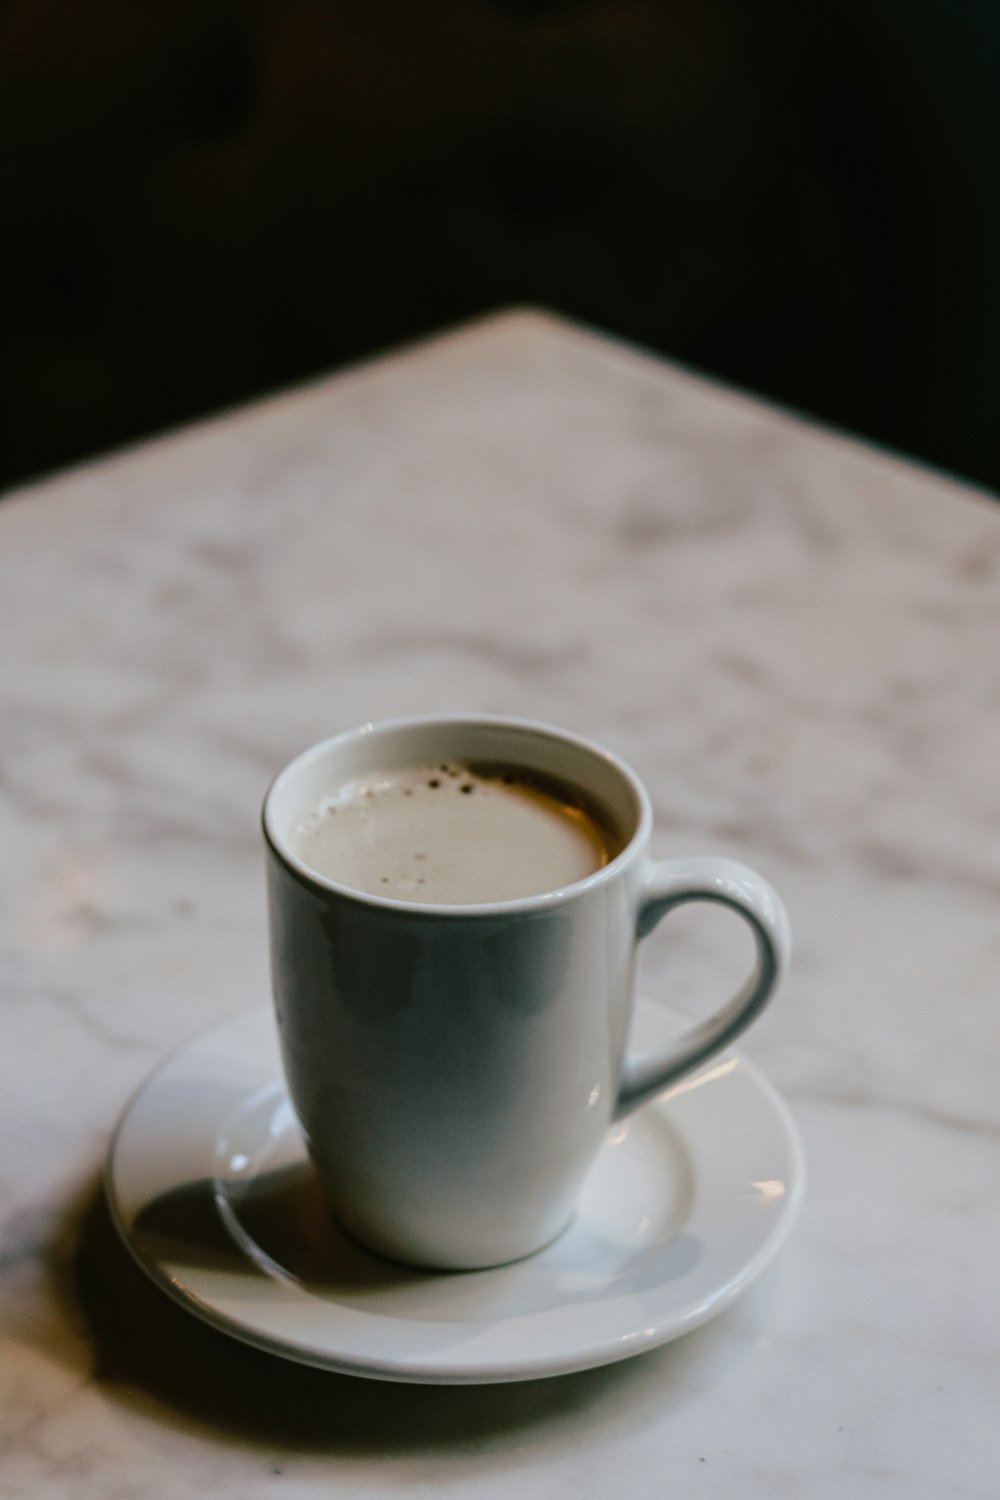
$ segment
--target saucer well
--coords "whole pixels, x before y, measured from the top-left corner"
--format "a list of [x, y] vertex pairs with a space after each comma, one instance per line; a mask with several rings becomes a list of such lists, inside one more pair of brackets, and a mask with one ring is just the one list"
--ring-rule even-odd
[[[538, 1378], [610, 1363], [676, 1338], [725, 1309], [769, 1263], [791, 1230], [801, 1199], [805, 1173], [799, 1136], [786, 1107], [767, 1080], [735, 1051], [723, 1054], [612, 1129], [584, 1186], [575, 1220], [557, 1241], [524, 1261], [481, 1272], [436, 1273], [399, 1266], [367, 1252], [338, 1229], [310, 1164], [284, 1086], [272, 1012], [263, 1008], [239, 1014], [183, 1046], [148, 1078], [123, 1112], [108, 1154], [107, 1190], [113, 1216], [126, 1245], [151, 1278], [192, 1313], [240, 1340], [293, 1360], [356, 1376], [425, 1383], [482, 1383]], [[633, 1048], [652, 1049], [679, 1025], [650, 1003], [639, 1003], [633, 1028]]]

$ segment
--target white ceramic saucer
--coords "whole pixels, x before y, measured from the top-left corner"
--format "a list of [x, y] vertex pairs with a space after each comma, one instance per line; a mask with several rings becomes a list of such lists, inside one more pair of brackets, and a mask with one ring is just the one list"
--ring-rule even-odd
[[[586, 1183], [575, 1221], [557, 1242], [524, 1261], [484, 1272], [432, 1273], [395, 1265], [366, 1252], [338, 1231], [305, 1154], [283, 1083], [272, 1013], [262, 1008], [235, 1017], [183, 1047], [152, 1074], [126, 1108], [109, 1151], [107, 1183], [112, 1212], [128, 1247], [152, 1279], [190, 1311], [233, 1336], [273, 1353], [330, 1370], [398, 1381], [449, 1383], [512, 1381], [569, 1372], [621, 1359], [677, 1337], [720, 1312], [761, 1272], [791, 1231], [805, 1178], [800, 1142], [786, 1107], [764, 1077], [736, 1053], [727, 1053], [612, 1130]], [[677, 1026], [656, 1007], [639, 1006], [633, 1036], [638, 1049], [654, 1046]]]

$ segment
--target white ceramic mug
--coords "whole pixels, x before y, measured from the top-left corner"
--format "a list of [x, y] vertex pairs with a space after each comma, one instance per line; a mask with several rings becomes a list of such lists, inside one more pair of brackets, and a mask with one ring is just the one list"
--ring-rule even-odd
[[[356, 1238], [393, 1259], [434, 1268], [465, 1269], [494, 1265], [527, 1255], [551, 1241], [569, 1223], [581, 1183], [612, 1123], [732, 1042], [769, 1000], [789, 959], [789, 929], [783, 905], [770, 885], [746, 866], [716, 856], [650, 860], [651, 808], [643, 785], [628, 767], [600, 746], [544, 725], [506, 718], [445, 716], [372, 723], [307, 749], [277, 776], [265, 799], [273, 987], [287, 1082], [312, 1159], [331, 1192], [335, 1214]], [[310, 870], [291, 850], [287, 832], [304, 808], [359, 776], [445, 759], [512, 763], [569, 782], [609, 811], [625, 841], [622, 852], [606, 866], [565, 889], [501, 903], [442, 906], [382, 898], [339, 885]], [[750, 925], [757, 949], [753, 973], [735, 997], [656, 1056], [634, 1059], [626, 1054], [637, 942], [670, 910], [687, 901], [710, 901], [732, 908]]]

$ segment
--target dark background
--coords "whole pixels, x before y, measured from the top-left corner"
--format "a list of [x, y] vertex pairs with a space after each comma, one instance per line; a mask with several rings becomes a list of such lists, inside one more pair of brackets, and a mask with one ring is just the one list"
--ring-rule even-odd
[[814, 3], [647, 0], [34, 0], [0, 0], [0, 482], [11, 482], [506, 302], [533, 302], [559, 309], [953, 471], [994, 484], [1000, 477], [1000, 172], [1000, 7], [987, 0], [879, 0]]

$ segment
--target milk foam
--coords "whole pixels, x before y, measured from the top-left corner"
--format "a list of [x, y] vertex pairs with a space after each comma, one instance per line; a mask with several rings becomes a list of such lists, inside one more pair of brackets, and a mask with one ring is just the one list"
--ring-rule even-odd
[[452, 761], [376, 774], [332, 791], [300, 814], [289, 833], [289, 844], [302, 862], [321, 875], [356, 890], [394, 899], [433, 904], [475, 904], [516, 899], [561, 889], [593, 873], [620, 853], [621, 842], [595, 809], [586, 807], [577, 792], [509, 766], [471, 767]]

